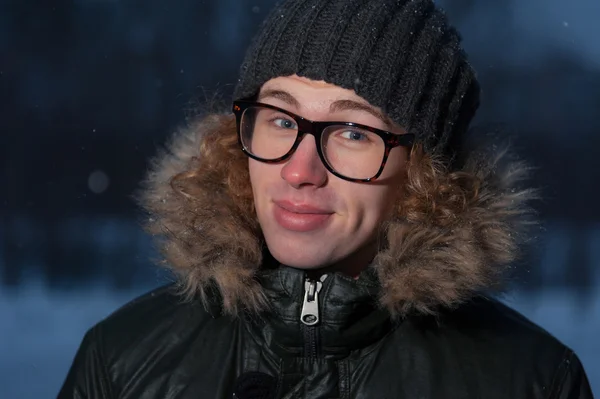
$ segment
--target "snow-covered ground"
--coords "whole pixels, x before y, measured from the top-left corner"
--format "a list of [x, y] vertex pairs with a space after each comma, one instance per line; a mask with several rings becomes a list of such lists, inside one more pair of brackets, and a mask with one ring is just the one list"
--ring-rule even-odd
[[[85, 331], [97, 321], [143, 291], [139, 290], [126, 293], [117, 293], [103, 286], [88, 287], [84, 290], [65, 291], [57, 292], [44, 288], [43, 284], [31, 284], [13, 292], [0, 291], [0, 399], [36, 399], [56, 397], [76, 350]], [[595, 294], [593, 300], [583, 306], [569, 292], [554, 291], [532, 296], [512, 294], [504, 300], [544, 327], [578, 352], [587, 371], [595, 392], [600, 393], [600, 291]]]

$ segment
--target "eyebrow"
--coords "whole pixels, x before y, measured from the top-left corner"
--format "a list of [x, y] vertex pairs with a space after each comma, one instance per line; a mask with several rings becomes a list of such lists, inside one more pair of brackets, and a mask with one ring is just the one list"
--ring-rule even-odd
[[[333, 113], [341, 111], [356, 111], [365, 112], [370, 114], [384, 122], [389, 127], [393, 126], [393, 122], [385, 115], [370, 105], [349, 99], [345, 99], [341, 100], [337, 100], [331, 104], [329, 112]], [[300, 103], [294, 96], [284, 90], [276, 89], [268, 89], [261, 92], [258, 97], [258, 102], [267, 98], [274, 98], [282, 101], [298, 109], [300, 108]]]
[[267, 98], [274, 98], [282, 101], [288, 104], [297, 108], [300, 108], [300, 103], [289, 93], [285, 91], [276, 89], [268, 89], [261, 92], [258, 97], [258, 102]]
[[349, 110], [352, 111], [360, 111], [368, 113], [379, 119], [391, 127], [393, 124], [391, 120], [386, 116], [371, 106], [363, 103], [352, 100], [344, 99], [346, 100], [338, 100], [330, 105], [330, 112], [345, 111]]

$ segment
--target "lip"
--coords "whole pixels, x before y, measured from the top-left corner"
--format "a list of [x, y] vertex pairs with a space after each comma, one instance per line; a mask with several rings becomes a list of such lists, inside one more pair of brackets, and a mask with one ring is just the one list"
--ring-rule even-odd
[[300, 203], [296, 204], [290, 201], [284, 200], [279, 201], [274, 201], [275, 205], [282, 208], [287, 211], [299, 214], [333, 214], [334, 212], [324, 209], [308, 204], [302, 204]]
[[289, 201], [274, 201], [273, 214], [276, 221], [284, 229], [296, 232], [311, 232], [325, 227], [331, 219], [334, 212], [309, 204], [295, 204]]

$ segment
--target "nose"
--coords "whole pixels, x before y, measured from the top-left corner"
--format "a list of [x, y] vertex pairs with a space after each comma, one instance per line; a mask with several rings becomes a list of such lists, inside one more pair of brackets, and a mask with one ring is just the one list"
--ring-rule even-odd
[[303, 186], [311, 186], [320, 187], [326, 184], [327, 178], [327, 171], [318, 154], [314, 136], [310, 135], [305, 135], [296, 150], [283, 167], [281, 171], [281, 177], [293, 187], [297, 189]]

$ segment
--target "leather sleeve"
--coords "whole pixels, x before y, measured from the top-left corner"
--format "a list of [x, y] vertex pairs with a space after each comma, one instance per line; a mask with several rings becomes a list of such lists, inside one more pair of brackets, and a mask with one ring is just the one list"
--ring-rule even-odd
[[557, 372], [554, 384], [555, 388], [550, 396], [553, 399], [593, 399], [591, 388], [583, 366], [576, 354], [569, 350]]
[[103, 358], [100, 335], [97, 326], [88, 331], [85, 335], [76, 354], [65, 381], [58, 395], [57, 399], [96, 399], [94, 398], [110, 399], [114, 398], [112, 393], [106, 365]]

